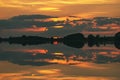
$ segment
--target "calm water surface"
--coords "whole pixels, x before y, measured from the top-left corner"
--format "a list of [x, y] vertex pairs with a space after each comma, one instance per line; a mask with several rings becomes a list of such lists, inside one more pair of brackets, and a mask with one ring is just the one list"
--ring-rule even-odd
[[89, 47], [86, 45], [82, 48], [76, 48], [67, 46], [61, 43], [62, 44], [50, 44], [32, 45], [28, 45], [24, 46], [16, 44], [2, 43], [0, 45], [0, 80], [89, 80], [120, 80], [120, 69], [119, 71], [120, 65], [120, 50], [115, 48], [113, 45], [110, 45], [98, 47], [94, 46], [95, 47]]

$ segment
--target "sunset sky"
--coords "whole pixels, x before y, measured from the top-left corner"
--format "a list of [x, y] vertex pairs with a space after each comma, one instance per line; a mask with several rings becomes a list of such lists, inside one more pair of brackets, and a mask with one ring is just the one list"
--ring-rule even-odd
[[0, 0], [0, 13], [1, 11], [0, 15], [0, 19], [10, 18], [10, 17], [19, 15], [28, 14], [42, 14], [49, 15], [62, 16], [75, 15], [83, 17], [103, 16], [114, 17], [120, 17], [119, 12], [120, 14], [120, 9], [119, 11], [120, 5], [120, 0]]

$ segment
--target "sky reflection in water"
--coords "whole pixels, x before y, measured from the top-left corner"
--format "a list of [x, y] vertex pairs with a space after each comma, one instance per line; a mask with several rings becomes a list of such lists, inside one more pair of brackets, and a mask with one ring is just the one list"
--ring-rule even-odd
[[115, 48], [111, 45], [109, 45], [105, 47], [98, 47], [100, 48], [94, 47], [90, 48], [86, 46], [85, 47], [80, 49], [74, 48], [68, 47], [70, 46], [65, 46], [64, 44], [60, 44], [56, 45], [48, 44], [28, 46], [14, 45], [16, 44], [10, 45], [5, 43], [1, 43], [0, 46], [4, 46], [0, 48], [1, 49], [0, 56], [1, 54], [0, 60], [1, 58], [0, 65], [1, 65], [0, 68], [0, 80], [7, 80], [5, 79], [14, 80], [50, 80], [48, 79], [57, 80], [67, 80], [65, 79], [72, 80], [88, 80], [86, 79], [95, 80], [118, 80], [120, 79], [119, 75], [120, 71], [118, 70], [120, 66], [119, 61], [120, 63], [120, 50]]

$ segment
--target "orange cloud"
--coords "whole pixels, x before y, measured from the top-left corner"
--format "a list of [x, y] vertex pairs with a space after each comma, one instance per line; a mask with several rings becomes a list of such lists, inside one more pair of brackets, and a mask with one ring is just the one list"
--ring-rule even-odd
[[36, 54], [45, 54], [49, 51], [46, 49], [23, 49], [21, 50], [10, 50], [13, 51], [18, 51], [23, 52], [32, 53], [33, 55]]
[[99, 66], [100, 65], [95, 65], [94, 63], [86, 62], [82, 62], [73, 66], [83, 67], [82, 68], [95, 69], [107, 69], [107, 68]]
[[62, 74], [59, 69], [47, 69], [49, 70], [45, 69], [43, 70], [41, 70], [35, 71], [41, 74], [43, 74], [43, 76], [36, 76], [36, 74], [34, 74], [27, 76], [26, 74], [26, 76], [20, 73], [19, 74], [13, 73], [8, 73], [0, 74], [0, 79], [3, 80], [35, 80], [33, 79], [38, 80], [40, 79], [45, 80], [51, 80], [49, 79], [56, 80], [89, 80], [87, 79], [92, 80], [117, 80], [120, 78], [118, 77], [119, 78], [115, 77], [108, 77], [110, 76], [106, 77], [102, 77], [101, 75], [101, 77], [93, 76], [88, 77], [90, 76], [71, 76]]
[[105, 12], [99, 12], [95, 11], [97, 12], [90, 12], [79, 14], [75, 14], [78, 16], [80, 16], [84, 18], [89, 18], [97, 16], [95, 15], [100, 15], [108, 13], [104, 11]]
[[19, 28], [19, 31], [22, 31], [25, 32], [23, 31], [28, 32], [43, 32], [49, 30], [45, 27], [42, 27], [38, 28], [25, 28], [20, 30]]
[[[31, 27], [33, 28], [28, 28], [16, 29], [8, 29], [10, 30], [9, 31], [22, 32], [44, 32], [48, 30], [48, 28], [44, 27]], [[7, 32], [8, 30], [4, 30], [2, 31]]]
[[[80, 13], [82, 15], [86, 15], [82, 13], [88, 13], [92, 14], [96, 16], [97, 14], [97, 16], [102, 14], [103, 17], [103, 15], [106, 16], [117, 16], [115, 15], [119, 16], [119, 7], [118, 9], [120, 3], [120, 1], [118, 0], [40, 0], [34, 1], [36, 0], [6, 0], [8, 1], [4, 0], [0, 0], [0, 8], [1, 12], [0, 14], [3, 16], [0, 16], [0, 18], [4, 18], [13, 16], [23, 14], [40, 14], [55, 15], [59, 16], [63, 15], [62, 16], [78, 14]], [[104, 12], [108, 12], [107, 14], [105, 13], [99, 13], [101, 14], [96, 13], [89, 13], [91, 12], [99, 12], [97, 11]], [[110, 5], [106, 8], [105, 4], [112, 4]], [[84, 7], [80, 5], [86, 5], [89, 7]], [[96, 5], [95, 4], [99, 6], [100, 7], [94, 6], [92, 5]], [[7, 14], [8, 12], [12, 14]], [[102, 5], [100, 6], [98, 5]], [[117, 6], [115, 5], [119, 5]], [[86, 11], [87, 10], [89, 11]]]

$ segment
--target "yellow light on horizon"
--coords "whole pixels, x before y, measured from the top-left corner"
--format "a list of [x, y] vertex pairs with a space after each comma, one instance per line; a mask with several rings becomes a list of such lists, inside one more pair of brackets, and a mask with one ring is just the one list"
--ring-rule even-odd
[[57, 74], [61, 71], [58, 69], [47, 69], [49, 70], [45, 69], [47, 70], [38, 70], [37, 72], [41, 74], [51, 75], [56, 74]]
[[63, 57], [64, 53], [60, 52], [56, 52], [52, 54], [57, 55], [62, 55]]
[[59, 28], [64, 28], [64, 26], [51, 26], [54, 28], [61, 29]]
[[60, 9], [59, 8], [51, 7], [42, 7], [44, 8], [40, 8], [37, 10], [46, 11], [60, 11]]

